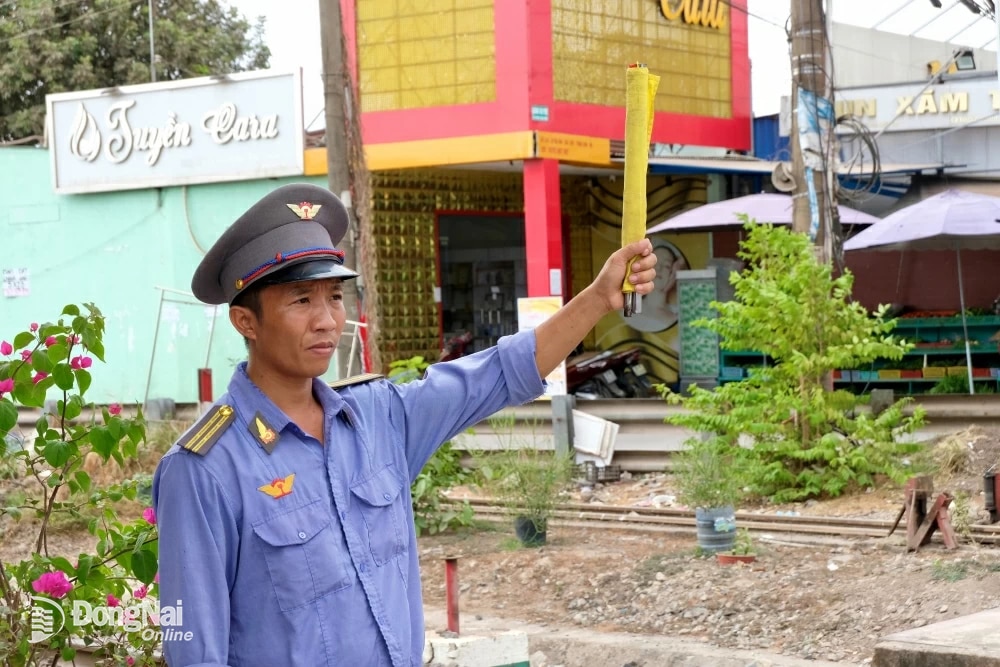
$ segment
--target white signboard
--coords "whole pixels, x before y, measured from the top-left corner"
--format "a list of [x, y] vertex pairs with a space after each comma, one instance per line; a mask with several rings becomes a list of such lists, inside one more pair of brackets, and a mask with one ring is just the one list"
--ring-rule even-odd
[[3, 269], [2, 276], [3, 296], [8, 297], [30, 296], [30, 274], [28, 268], [19, 268], [17, 269]]
[[[517, 299], [517, 306], [519, 331], [532, 330], [556, 313], [563, 304], [560, 296], [551, 296], [549, 297], [533, 297]], [[563, 395], [567, 393], [566, 365], [565, 360], [545, 378], [545, 396]]]
[[47, 124], [54, 188], [57, 193], [97, 192], [299, 175], [303, 174], [303, 128], [300, 72], [263, 71], [152, 84], [47, 95]]
[[955, 128], [970, 124], [979, 127], [1000, 124], [1000, 85], [995, 77], [966, 80], [953, 80], [924, 88], [924, 83], [838, 90], [835, 96], [837, 116], [848, 114], [856, 116], [869, 128], [877, 131], [889, 124], [887, 132], [895, 132]]

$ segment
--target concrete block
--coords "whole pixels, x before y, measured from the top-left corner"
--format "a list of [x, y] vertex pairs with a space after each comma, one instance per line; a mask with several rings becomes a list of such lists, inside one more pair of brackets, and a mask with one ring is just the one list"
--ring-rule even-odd
[[424, 664], [430, 667], [530, 667], [530, 657], [527, 633], [516, 631], [508, 631], [486, 636], [464, 636], [451, 638], [429, 633], [426, 638], [424, 656]]
[[150, 398], [144, 407], [144, 415], [147, 420], [154, 421], [170, 420], [175, 418], [177, 412], [175, 400], [167, 398]]
[[885, 636], [876, 646], [872, 666], [877, 667], [1000, 667], [1000, 633], [995, 632], [1000, 622], [1000, 609], [993, 609]]

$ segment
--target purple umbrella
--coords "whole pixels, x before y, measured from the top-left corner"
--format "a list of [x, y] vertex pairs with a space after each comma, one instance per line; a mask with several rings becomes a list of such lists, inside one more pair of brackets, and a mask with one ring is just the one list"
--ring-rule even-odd
[[953, 249], [957, 252], [958, 284], [967, 358], [969, 391], [974, 394], [971, 356], [966, 319], [961, 257], [961, 249], [1000, 249], [1000, 198], [991, 196], [951, 189], [895, 212], [844, 243], [844, 251], [874, 249], [887, 251], [908, 249], [919, 250]]
[[[793, 200], [790, 195], [769, 193], [760, 193], [700, 206], [672, 217], [647, 229], [647, 234], [659, 232], [697, 232], [729, 227], [742, 227], [743, 223], [738, 215], [745, 214], [759, 222], [777, 225], [791, 225], [793, 216]], [[841, 223], [845, 225], [872, 225], [879, 221], [877, 217], [843, 206], [838, 206]]]

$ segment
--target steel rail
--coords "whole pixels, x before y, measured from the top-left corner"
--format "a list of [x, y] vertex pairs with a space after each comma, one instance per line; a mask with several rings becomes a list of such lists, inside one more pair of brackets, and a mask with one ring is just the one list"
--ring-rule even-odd
[[[558, 505], [550, 516], [560, 522], [572, 522], [584, 525], [602, 525], [613, 527], [672, 529], [691, 530], [695, 528], [695, 513], [689, 510], [627, 506], [596, 506], [576, 503]], [[894, 522], [886, 520], [849, 518], [841, 517], [765, 515], [748, 512], [735, 512], [738, 526], [756, 532], [796, 533], [813, 535], [870, 538], [887, 538]], [[476, 516], [494, 518], [506, 515], [509, 510], [486, 498], [468, 498]], [[1000, 526], [988, 525], [972, 525], [968, 536], [981, 544], [1000, 544]], [[901, 524], [895, 532], [905, 535], [905, 524]], [[461, 503], [460, 499], [451, 499], [448, 503]]]

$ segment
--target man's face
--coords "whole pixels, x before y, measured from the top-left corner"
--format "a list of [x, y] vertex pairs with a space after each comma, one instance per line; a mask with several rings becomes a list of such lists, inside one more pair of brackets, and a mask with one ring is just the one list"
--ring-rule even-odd
[[346, 321], [346, 312], [344, 307], [342, 281], [335, 278], [267, 286], [260, 293], [260, 317], [255, 319], [254, 331], [251, 337], [253, 356], [252, 362], [258, 370], [290, 379], [319, 377], [327, 371]]

